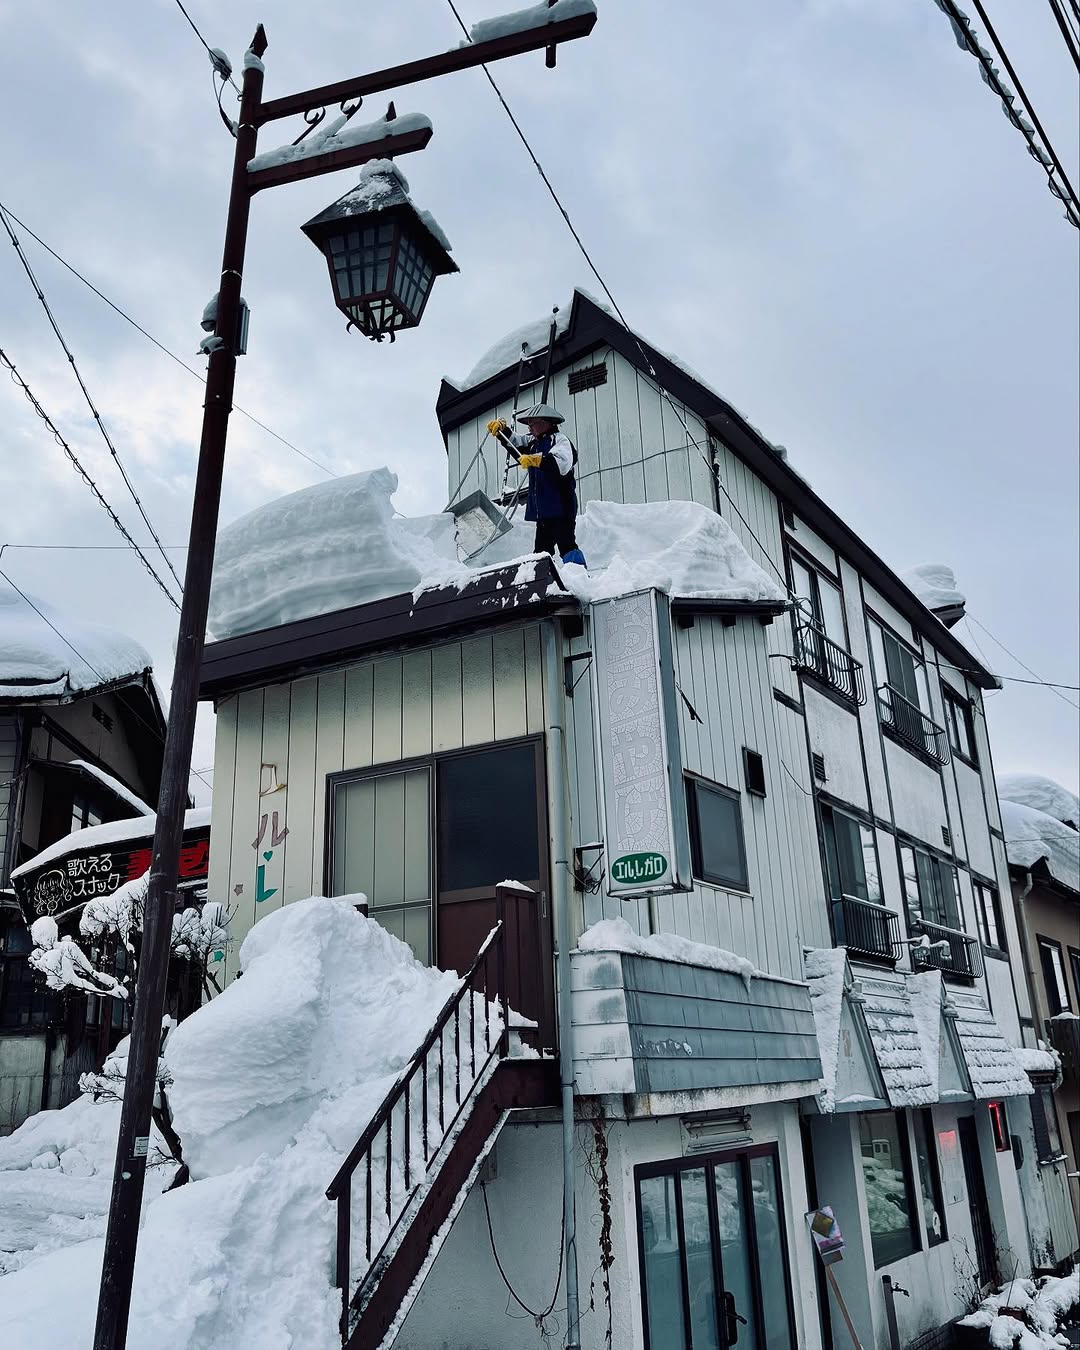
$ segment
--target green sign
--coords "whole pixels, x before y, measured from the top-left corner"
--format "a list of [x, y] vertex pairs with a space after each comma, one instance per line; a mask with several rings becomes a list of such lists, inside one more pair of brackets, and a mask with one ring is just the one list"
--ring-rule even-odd
[[620, 856], [612, 862], [611, 873], [613, 881], [620, 885], [640, 885], [659, 881], [668, 872], [668, 861], [662, 854], [654, 852], [639, 852]]

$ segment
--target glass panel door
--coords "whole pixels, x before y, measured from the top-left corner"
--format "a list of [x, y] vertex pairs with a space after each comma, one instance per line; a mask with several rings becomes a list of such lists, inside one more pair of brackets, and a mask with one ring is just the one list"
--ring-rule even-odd
[[[752, 1234], [748, 1229], [746, 1199], [746, 1181], [740, 1161], [717, 1163], [713, 1168], [723, 1285], [723, 1294], [721, 1314], [725, 1321], [726, 1344], [755, 1348], [761, 1346], [753, 1288], [754, 1256]], [[734, 1331], [737, 1341], [731, 1337]]]
[[684, 1318], [680, 1228], [676, 1199], [677, 1174], [670, 1173], [639, 1180], [638, 1192], [640, 1235], [643, 1261], [648, 1350], [688, 1350]]

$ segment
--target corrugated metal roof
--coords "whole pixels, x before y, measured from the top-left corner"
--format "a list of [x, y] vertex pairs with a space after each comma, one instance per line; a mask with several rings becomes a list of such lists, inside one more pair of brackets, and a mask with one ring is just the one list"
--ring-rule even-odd
[[865, 1021], [891, 1106], [900, 1108], [929, 1104], [937, 1100], [936, 1075], [931, 1072], [912, 1006], [911, 998], [903, 974], [892, 977], [862, 977], [859, 983]]

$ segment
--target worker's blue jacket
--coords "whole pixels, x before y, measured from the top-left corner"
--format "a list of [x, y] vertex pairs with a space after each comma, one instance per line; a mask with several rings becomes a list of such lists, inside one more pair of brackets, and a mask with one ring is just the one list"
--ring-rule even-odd
[[535, 438], [515, 434], [511, 439], [522, 453], [543, 455], [540, 467], [528, 469], [528, 491], [525, 519], [529, 521], [576, 518], [578, 507], [576, 492], [575, 466], [578, 458], [576, 449], [565, 435], [558, 431]]

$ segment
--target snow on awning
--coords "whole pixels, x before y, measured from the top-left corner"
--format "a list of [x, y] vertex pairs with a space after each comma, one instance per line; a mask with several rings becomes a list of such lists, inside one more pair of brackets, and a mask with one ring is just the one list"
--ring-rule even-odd
[[954, 1017], [956, 1031], [975, 1097], [982, 1100], [1004, 1097], [1030, 1095], [1033, 1089], [1026, 1072], [980, 995], [973, 992], [951, 990], [945, 1012]]
[[921, 1024], [916, 1016], [906, 977], [901, 974], [877, 977], [861, 977], [857, 989], [862, 998], [865, 1021], [890, 1104], [896, 1108], [928, 1105], [938, 1098], [936, 1075], [928, 1064]]

